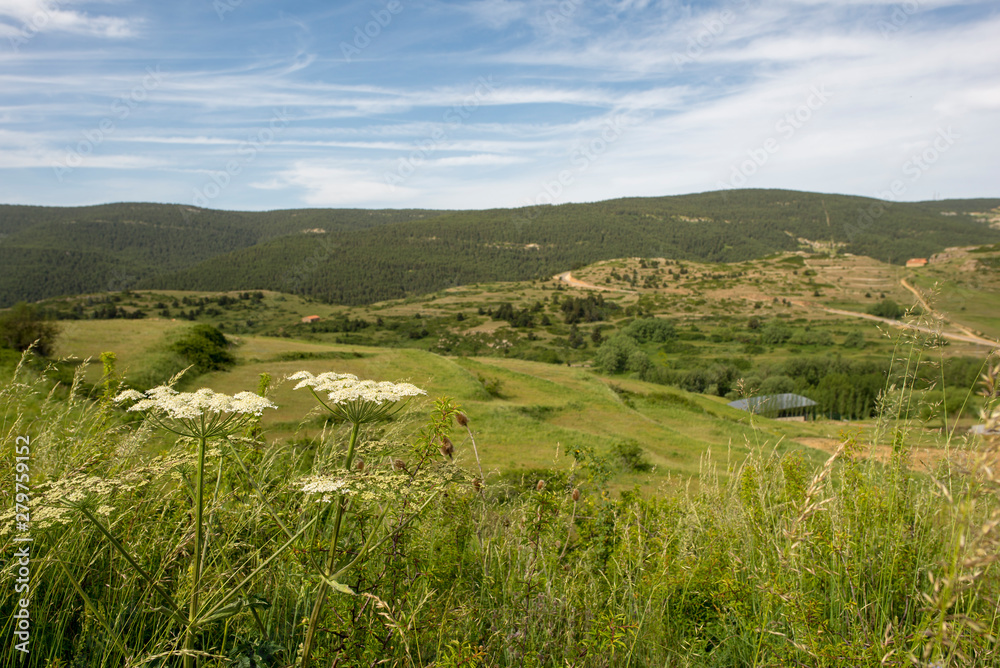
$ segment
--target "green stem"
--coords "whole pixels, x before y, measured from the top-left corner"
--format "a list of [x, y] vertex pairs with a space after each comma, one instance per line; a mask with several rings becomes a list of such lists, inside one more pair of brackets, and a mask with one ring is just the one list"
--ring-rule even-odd
[[[309, 621], [303, 648], [301, 668], [309, 668], [312, 650], [315, 643], [316, 631], [329, 586], [326, 579], [330, 577], [335, 563], [337, 545], [339, 540], [347, 498], [342, 494], [339, 498], [335, 516], [333, 533], [328, 552], [327, 559], [317, 596]], [[344, 469], [349, 472], [353, 461], [360, 425], [356, 421], [352, 426], [347, 454], [345, 458]]]
[[[194, 651], [196, 622], [198, 610], [200, 582], [202, 573], [202, 560], [204, 493], [204, 470], [206, 443], [206, 439], [203, 435], [199, 440], [198, 459], [196, 473], [195, 506], [195, 539], [192, 587], [190, 598], [188, 624], [185, 640], [185, 650]], [[194, 668], [197, 664], [196, 657], [190, 653], [186, 653], [184, 659], [184, 668]], [[204, 424], [204, 415], [201, 420]]]

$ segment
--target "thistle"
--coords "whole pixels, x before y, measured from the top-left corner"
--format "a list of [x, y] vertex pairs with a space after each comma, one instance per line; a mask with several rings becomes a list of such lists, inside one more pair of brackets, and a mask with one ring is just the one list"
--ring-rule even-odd
[[454, 447], [452, 441], [446, 436], [442, 436], [440, 450], [443, 456], [447, 456], [449, 460], [453, 459]]

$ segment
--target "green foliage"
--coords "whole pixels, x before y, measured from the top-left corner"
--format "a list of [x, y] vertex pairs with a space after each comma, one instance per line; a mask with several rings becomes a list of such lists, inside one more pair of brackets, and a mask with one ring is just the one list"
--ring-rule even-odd
[[845, 338], [843, 345], [844, 348], [855, 349], [860, 349], [864, 348], [866, 344], [866, 340], [863, 332], [859, 330], [855, 330], [848, 334]]
[[652, 464], [646, 459], [645, 454], [641, 446], [634, 440], [630, 439], [623, 441], [619, 441], [612, 446], [612, 452], [615, 458], [619, 460], [622, 467], [628, 472], [649, 472], [652, 468]]
[[628, 324], [622, 331], [622, 333], [633, 338], [639, 343], [664, 343], [673, 339], [676, 333], [674, 324], [670, 321], [662, 318], [642, 318], [634, 321]]
[[284, 649], [279, 643], [269, 640], [259, 640], [255, 641], [239, 640], [229, 652], [229, 667], [234, 668], [276, 668], [281, 665], [280, 656], [284, 653]]
[[604, 340], [594, 358], [594, 365], [607, 373], [614, 374], [623, 373], [638, 362], [636, 355], [643, 355], [635, 340], [627, 335], [619, 333]]
[[213, 326], [206, 324], [197, 324], [188, 333], [171, 346], [171, 350], [184, 358], [188, 364], [193, 365], [197, 373], [204, 373], [215, 370], [223, 370], [229, 368], [235, 364], [235, 356], [229, 351], [230, 343], [223, 333]]
[[[238, 440], [205, 460], [207, 526], [211, 528], [203, 600], [216, 600], [258, 567], [253, 589], [227, 619], [199, 626], [196, 645], [219, 658], [200, 658], [200, 665], [285, 666], [296, 663], [319, 586], [316, 563], [331, 560], [338, 570], [364, 556], [335, 580], [338, 587], [316, 618], [315, 666], [376, 665], [502, 668], [537, 666], [588, 668], [675, 666], [994, 666], [999, 661], [995, 593], [999, 590], [997, 517], [1000, 505], [992, 452], [952, 442], [961, 457], [926, 472], [909, 464], [916, 426], [887, 416], [865, 435], [843, 434], [837, 454], [824, 466], [815, 466], [799, 451], [765, 445], [713, 466], [707, 458], [698, 478], [648, 494], [608, 489], [627, 452], [632, 461], [644, 458], [627, 440], [602, 455], [589, 446], [570, 447], [573, 465], [488, 476], [483, 487], [470, 485], [460, 462], [463, 443], [454, 434], [455, 460], [439, 455], [457, 407], [439, 399], [423, 428], [401, 418], [356, 441], [358, 460], [345, 467], [346, 428], [309, 441]], [[25, 368], [0, 385], [1, 477], [14, 478], [13, 436], [32, 426], [32, 645], [47, 666], [176, 666], [183, 625], [157, 604], [150, 582], [183, 600], [190, 580], [193, 457], [185, 444], [120, 419], [115, 410], [76, 394], [66, 401], [53, 398], [49, 382]], [[151, 578], [143, 578], [85, 522], [51, 523], [66, 512], [57, 483], [82, 474], [89, 505]], [[301, 484], [318, 476], [336, 482], [348, 476], [354, 485], [382, 479], [373, 499], [352, 495], [338, 539], [334, 539], [338, 502], [302, 493]], [[19, 596], [12, 586], [0, 588], [0, 632], [11, 638]], [[417, 512], [429, 468], [442, 491]], [[799, 377], [823, 380], [828, 369], [805, 359]], [[8, 508], [0, 538], [13, 554]], [[874, 446], [891, 452], [886, 462], [863, 456]], [[654, 399], [668, 407], [692, 399], [666, 394]], [[972, 372], [960, 365], [938, 375], [958, 378]], [[254, 452], [253, 467], [239, 467], [247, 450]], [[10, 583], [15, 577], [9, 562], [1, 572]]]
[[51, 354], [58, 331], [56, 325], [43, 319], [37, 307], [23, 302], [19, 302], [7, 311], [0, 314], [0, 346], [23, 352], [34, 344], [34, 351], [45, 358]]
[[[119, 204], [72, 208], [0, 206], [0, 234], [6, 235], [0, 249], [0, 306], [61, 295], [113, 291], [128, 287], [215, 290], [270, 289], [313, 296], [328, 302], [364, 304], [478, 282], [540, 278], [605, 259], [656, 255], [684, 260], [734, 262], [798, 249], [797, 238], [826, 239], [845, 244], [843, 251], [899, 264], [912, 257], [925, 257], [950, 246], [995, 243], [1000, 235], [973, 217], [973, 201], [989, 210], [1000, 204], [997, 200], [952, 200], [945, 203], [889, 203], [867, 198], [777, 190], [751, 189], [668, 197], [622, 199], [596, 203], [488, 211], [318, 210], [235, 212], [150, 204]], [[942, 206], [952, 206], [957, 215], [942, 216]], [[802, 258], [788, 260], [793, 268]]]
[[791, 329], [785, 324], [779, 320], [771, 320], [760, 330], [762, 343], [769, 345], [781, 345], [790, 339], [793, 333]]
[[905, 309], [892, 299], [886, 298], [868, 308], [867, 313], [880, 317], [897, 320], [903, 317], [907, 313]]

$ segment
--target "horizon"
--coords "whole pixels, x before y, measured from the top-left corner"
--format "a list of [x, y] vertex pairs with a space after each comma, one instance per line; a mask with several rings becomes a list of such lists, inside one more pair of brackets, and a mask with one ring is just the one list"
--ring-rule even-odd
[[[190, 208], [198, 208], [205, 211], [244, 213], [270, 213], [284, 211], [317, 210], [323, 211], [352, 210], [390, 211], [417, 210], [440, 213], [472, 211], [507, 210], [513, 211], [540, 206], [552, 206], [598, 204], [623, 199], [659, 199], [673, 197], [692, 197], [702, 195], [711, 195], [721, 192], [709, 190], [701, 192], [683, 193], [668, 195], [627, 196], [596, 200], [559, 202], [554, 204], [527, 204], [509, 207], [467, 208], [385, 207], [340, 207], [308, 206], [255, 209], [200, 207], [183, 202], [123, 201], [110, 201], [91, 204], [75, 205], [23, 204], [0, 202], [0, 206], [22, 206], [67, 209], [123, 205], [145, 205]], [[918, 200], [896, 200], [841, 193], [794, 190], [782, 188], [744, 188], [725, 191], [733, 193], [756, 191], [776, 191], [814, 195], [841, 197], [858, 197], [891, 204], [917, 204], [935, 202], [979, 200], [1000, 200], [1000, 196], [980, 196]]]
[[995, 190], [1000, 137], [994, 128], [1000, 104], [999, 6], [986, 0], [913, 0], [840, 3], [828, 0], [664, 2], [625, 0], [588, 5], [579, 0], [515, 1], [373, 0], [330, 7], [310, 0], [281, 4], [248, 0], [185, 0], [165, 7], [145, 0], [0, 0], [0, 79], [6, 94], [0, 109], [0, 202], [16, 205], [71, 207], [144, 202], [232, 211], [268, 211], [309, 208], [480, 210], [694, 194], [733, 189], [780, 189], [911, 202], [979, 198]]

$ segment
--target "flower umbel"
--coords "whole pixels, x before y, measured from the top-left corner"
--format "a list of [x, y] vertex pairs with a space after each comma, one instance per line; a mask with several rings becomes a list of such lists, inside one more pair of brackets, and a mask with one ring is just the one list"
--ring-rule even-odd
[[[114, 397], [114, 403], [122, 404], [131, 401], [136, 402], [127, 410], [146, 413], [152, 420], [170, 431], [180, 435], [198, 438], [212, 438], [230, 434], [243, 426], [250, 418], [260, 416], [265, 408], [278, 408], [272, 401], [253, 393], [244, 391], [232, 396], [215, 392], [205, 387], [195, 392], [179, 392], [168, 386], [158, 386], [143, 393], [133, 390], [127, 390]], [[169, 419], [175, 428], [168, 427], [164, 422], [164, 418]]]
[[[409, 383], [396, 383], [384, 381], [360, 380], [354, 374], [343, 374], [328, 372], [316, 376], [306, 371], [301, 371], [291, 375], [290, 379], [299, 381], [294, 389], [308, 388], [324, 406], [337, 417], [353, 424], [361, 424], [378, 421], [387, 418], [399, 410], [397, 403], [410, 397], [427, 394], [425, 391]], [[327, 393], [327, 401], [320, 398], [319, 393]]]

